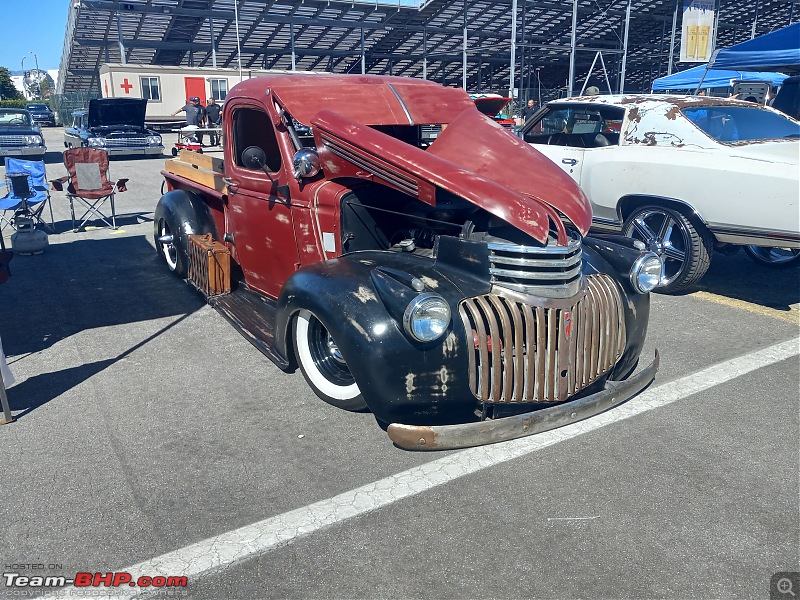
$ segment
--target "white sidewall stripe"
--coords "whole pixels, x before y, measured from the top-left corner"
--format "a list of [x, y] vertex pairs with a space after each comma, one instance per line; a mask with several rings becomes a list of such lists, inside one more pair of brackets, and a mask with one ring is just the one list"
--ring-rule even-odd
[[[115, 570], [129, 572], [135, 581], [139, 575], [187, 576], [190, 584], [206, 574], [265, 553], [322, 529], [367, 513], [473, 473], [526, 455], [557, 443], [664, 406], [732, 380], [756, 370], [800, 355], [800, 339], [793, 339], [707, 368], [690, 375], [648, 389], [626, 403], [590, 419], [541, 434], [507, 442], [460, 451], [326, 499], [207, 539], [137, 564]], [[146, 588], [130, 588], [131, 595], [108, 595], [116, 600], [147, 595]], [[68, 594], [70, 598], [80, 597], [78, 588], [66, 588], [45, 597], [55, 597]]]

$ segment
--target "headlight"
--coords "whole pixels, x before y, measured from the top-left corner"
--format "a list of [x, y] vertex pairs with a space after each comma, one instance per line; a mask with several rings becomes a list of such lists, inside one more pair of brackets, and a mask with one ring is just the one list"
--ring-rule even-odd
[[39, 135], [24, 135], [24, 141], [25, 145], [32, 146], [43, 145], [43, 138]]
[[430, 342], [442, 337], [450, 322], [451, 316], [449, 305], [441, 296], [431, 293], [423, 293], [414, 298], [409, 304], [404, 312], [403, 323], [405, 330], [413, 339], [423, 342]]
[[654, 289], [660, 282], [663, 272], [663, 261], [658, 255], [652, 252], [648, 252], [640, 256], [634, 263], [630, 272], [630, 281], [635, 290], [641, 293], [648, 293]]
[[148, 136], [146, 139], [147, 144], [153, 146], [162, 144], [161, 143], [161, 137], [157, 135], [153, 136]]
[[88, 142], [88, 146], [91, 147], [98, 148], [105, 147], [105, 142], [103, 138], [92, 137], [94, 138], [90, 138], [86, 141]]

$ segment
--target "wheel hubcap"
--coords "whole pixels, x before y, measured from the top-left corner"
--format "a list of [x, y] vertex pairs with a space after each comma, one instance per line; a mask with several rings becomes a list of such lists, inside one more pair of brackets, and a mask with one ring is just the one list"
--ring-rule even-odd
[[660, 282], [660, 286], [666, 286], [679, 277], [684, 270], [687, 258], [687, 251], [690, 247], [690, 241], [687, 233], [682, 225], [669, 214], [658, 210], [647, 210], [636, 214], [631, 220], [624, 232], [628, 236], [642, 241], [649, 250], [658, 254], [664, 261], [664, 272]]
[[312, 317], [309, 322], [308, 337], [310, 355], [316, 367], [325, 378], [337, 385], [345, 386], [354, 383], [354, 379], [338, 346], [331, 335], [318, 319]]
[[[173, 270], [177, 267], [177, 249], [173, 241], [160, 241], [165, 260], [170, 269]], [[159, 240], [166, 239], [173, 239], [169, 228], [166, 223], [162, 222], [159, 232]]]

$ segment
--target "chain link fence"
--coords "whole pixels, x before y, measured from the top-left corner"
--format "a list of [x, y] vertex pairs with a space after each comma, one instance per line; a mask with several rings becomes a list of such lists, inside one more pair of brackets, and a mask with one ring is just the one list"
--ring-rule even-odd
[[80, 92], [74, 92], [63, 94], [56, 94], [50, 97], [50, 104], [56, 115], [58, 122], [64, 125], [69, 124], [73, 112], [77, 110], [88, 108], [89, 100], [100, 97], [100, 93], [96, 91], [82, 91]]

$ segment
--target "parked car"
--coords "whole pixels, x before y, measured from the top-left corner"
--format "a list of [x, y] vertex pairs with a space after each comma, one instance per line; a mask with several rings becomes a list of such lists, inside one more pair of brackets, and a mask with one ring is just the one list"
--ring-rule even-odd
[[44, 156], [46, 148], [40, 127], [35, 124], [28, 110], [9, 108], [0, 108], [0, 156]]
[[773, 267], [796, 264], [800, 253], [800, 225], [798, 221], [800, 178], [800, 123], [775, 110], [739, 100], [686, 96], [620, 95], [570, 98], [548, 103], [542, 112], [523, 127], [522, 137], [573, 177], [592, 201], [594, 229], [613, 230], [638, 239], [664, 259], [665, 267], [660, 289], [669, 292], [681, 290], [700, 280], [709, 268], [712, 251], [736, 245], [752, 246], [750, 254]]
[[790, 116], [795, 119], [800, 119], [800, 76], [794, 76], [784, 80], [772, 103], [772, 107]]
[[[185, 151], [165, 166], [166, 191], [154, 211], [154, 243], [168, 270], [191, 281], [208, 296], [212, 305], [257, 348], [284, 370], [299, 367], [313, 391], [324, 401], [349, 411], [369, 408], [399, 446], [416, 449], [463, 447], [528, 435], [596, 414], [631, 396], [654, 378], [658, 359], [634, 374], [643, 346], [649, 314], [649, 292], [660, 280], [662, 260], [622, 236], [589, 237], [592, 209], [576, 184], [545, 158], [477, 110], [465, 91], [411, 78], [293, 73], [249, 79], [236, 85], [227, 96], [223, 116], [224, 159]], [[422, 134], [433, 124], [443, 126], [434, 141]]]
[[89, 147], [103, 149], [111, 155], [125, 155], [140, 154], [161, 156], [163, 149], [162, 140], [159, 134], [146, 128], [144, 122], [147, 99], [133, 98], [104, 98], [90, 100], [88, 109], [73, 112], [71, 125], [65, 129], [64, 140], [64, 148], [81, 147]]
[[31, 115], [36, 124], [54, 127], [56, 126], [56, 121], [55, 114], [50, 109], [48, 105], [43, 103], [28, 103], [25, 108]]

